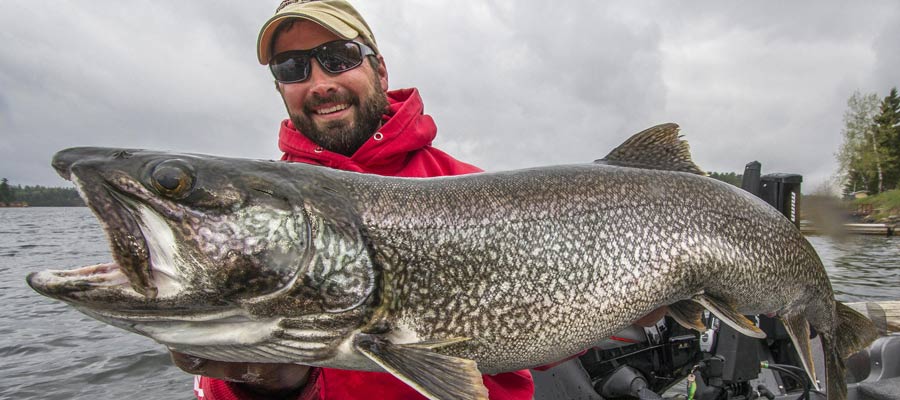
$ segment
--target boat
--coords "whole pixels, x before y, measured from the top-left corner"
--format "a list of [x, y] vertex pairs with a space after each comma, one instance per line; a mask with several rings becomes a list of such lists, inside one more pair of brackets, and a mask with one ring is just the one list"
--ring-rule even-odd
[[[758, 325], [767, 333], [767, 339], [757, 339], [741, 335], [728, 326], [720, 323], [712, 316], [707, 316], [708, 331], [700, 333], [681, 327], [668, 316], [652, 327], [644, 328], [633, 326], [580, 356], [548, 369], [533, 370], [536, 400], [663, 399], [737, 400], [763, 398], [782, 400], [798, 399], [805, 395], [810, 399], [826, 399], [827, 395], [816, 390], [804, 373], [788, 336], [777, 320], [757, 316]], [[881, 336], [867, 348], [849, 357], [846, 361], [848, 400], [873, 400], [900, 399], [900, 301], [849, 303], [848, 305], [873, 320]], [[821, 374], [824, 368], [821, 346], [817, 338], [813, 338], [815, 369]]]

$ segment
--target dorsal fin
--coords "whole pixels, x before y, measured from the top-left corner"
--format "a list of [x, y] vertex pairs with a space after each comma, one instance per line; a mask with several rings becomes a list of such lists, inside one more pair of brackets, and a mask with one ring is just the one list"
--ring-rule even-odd
[[678, 124], [673, 123], [665, 123], [647, 129], [632, 136], [602, 159], [594, 161], [597, 163], [636, 168], [665, 170], [687, 172], [702, 175], [706, 175], [691, 159], [688, 142], [680, 139]]

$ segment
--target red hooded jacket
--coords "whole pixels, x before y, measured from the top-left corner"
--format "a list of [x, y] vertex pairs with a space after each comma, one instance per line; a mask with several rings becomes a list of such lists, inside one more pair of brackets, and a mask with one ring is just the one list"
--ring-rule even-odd
[[[282, 160], [320, 165], [336, 169], [389, 176], [414, 177], [430, 177], [481, 172], [478, 168], [459, 161], [430, 145], [438, 132], [433, 119], [424, 113], [424, 106], [416, 88], [388, 92], [389, 110], [383, 117], [383, 126], [356, 153], [349, 157], [323, 149], [296, 130], [289, 120], [282, 122], [279, 137], [279, 147], [284, 153]], [[371, 399], [426, 399], [418, 392], [388, 373], [353, 371], [322, 368], [313, 368], [306, 387], [296, 399], [301, 400], [327, 399], [332, 400]], [[532, 399], [534, 388], [530, 371], [522, 371], [482, 376], [491, 400], [509, 400]], [[239, 385], [211, 378], [196, 376], [194, 390], [199, 400], [261, 399], [262, 397], [243, 391]]]

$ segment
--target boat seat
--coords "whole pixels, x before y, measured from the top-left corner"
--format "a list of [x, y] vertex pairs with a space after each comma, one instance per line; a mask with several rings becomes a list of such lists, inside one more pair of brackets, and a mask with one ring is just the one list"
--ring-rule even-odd
[[900, 377], [896, 377], [892, 378], [871, 382], [858, 383], [857, 390], [863, 399], [880, 400], [893, 400], [900, 399]]

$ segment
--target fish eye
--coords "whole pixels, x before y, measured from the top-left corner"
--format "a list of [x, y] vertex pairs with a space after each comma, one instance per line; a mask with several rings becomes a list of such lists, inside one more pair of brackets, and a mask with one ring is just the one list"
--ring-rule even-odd
[[176, 199], [185, 197], [188, 192], [192, 189], [194, 181], [194, 175], [193, 171], [187, 164], [180, 160], [167, 160], [155, 166], [150, 176], [153, 188], [163, 195]]

